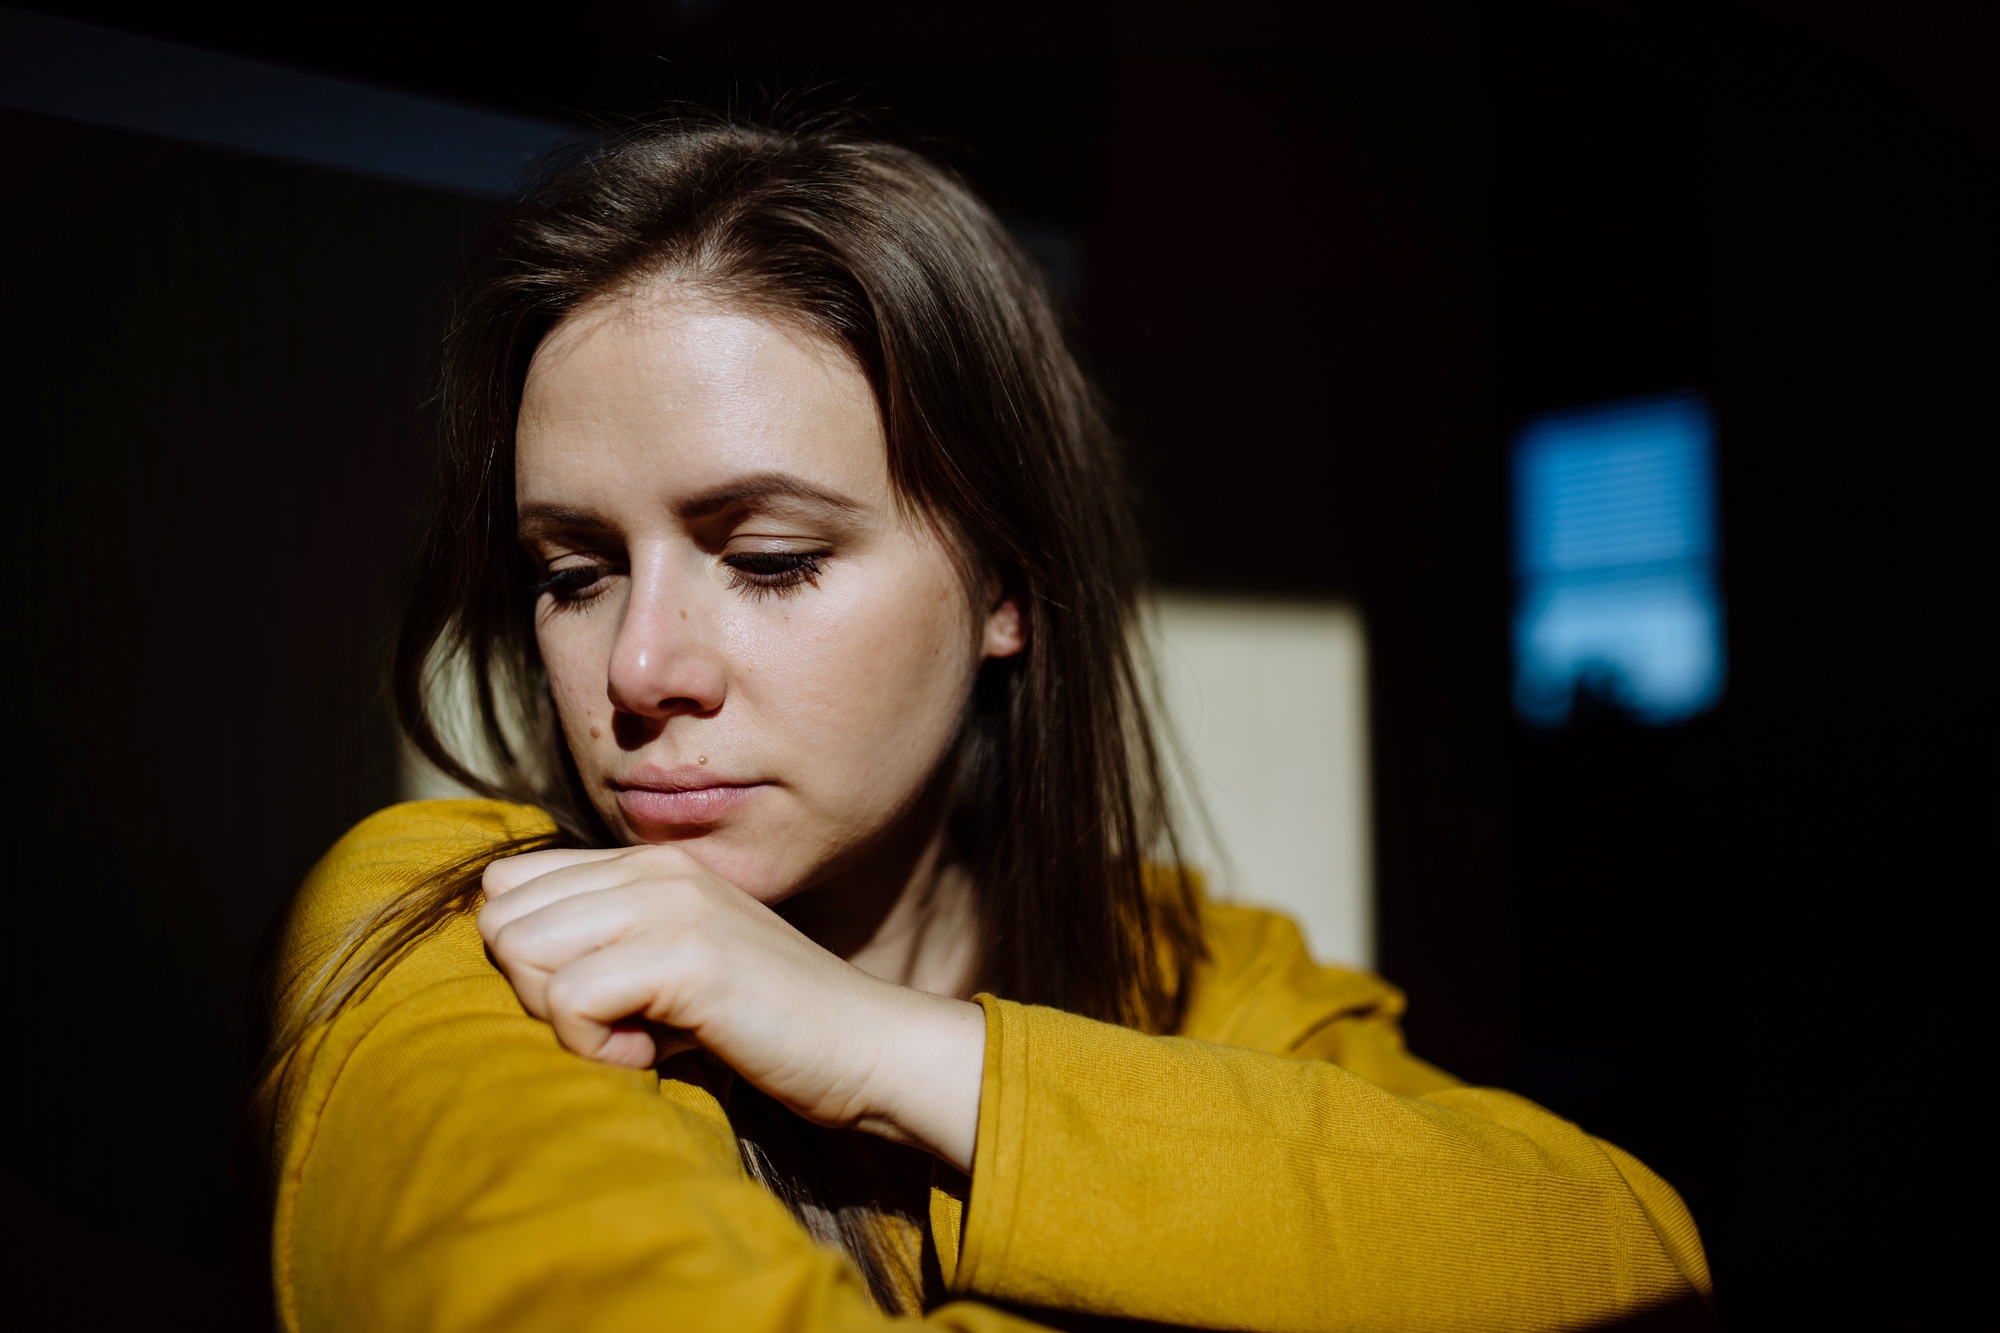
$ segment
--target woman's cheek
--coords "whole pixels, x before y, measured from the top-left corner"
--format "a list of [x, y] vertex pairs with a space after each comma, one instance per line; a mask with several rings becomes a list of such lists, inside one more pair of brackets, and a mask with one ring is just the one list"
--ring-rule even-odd
[[843, 655], [851, 668], [843, 674], [843, 696], [859, 704], [854, 730], [876, 738], [877, 744], [863, 747], [879, 778], [889, 778], [891, 769], [906, 789], [924, 781], [954, 737], [973, 671], [963, 598], [941, 600], [922, 584], [850, 621], [855, 640]]
[[949, 611], [917, 589], [857, 579], [853, 596], [834, 595], [792, 609], [770, 624], [761, 650], [747, 656], [738, 684], [762, 725], [776, 727], [771, 739], [790, 756], [788, 779], [817, 807], [866, 825], [901, 808], [949, 744], [961, 704], [963, 667], [939, 650], [952, 636]]
[[589, 627], [558, 622], [538, 625], [537, 642], [560, 725], [571, 744], [571, 752], [587, 785], [595, 787], [593, 779], [602, 774], [604, 765], [596, 758], [609, 710], [605, 684], [609, 662], [610, 642], [598, 644]]

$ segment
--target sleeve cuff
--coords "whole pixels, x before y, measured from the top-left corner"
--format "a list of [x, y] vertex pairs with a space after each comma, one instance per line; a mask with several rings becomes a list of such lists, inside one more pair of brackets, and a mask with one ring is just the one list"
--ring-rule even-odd
[[1017, 1195], [1022, 1179], [1028, 1093], [1028, 1025], [1024, 1006], [983, 993], [974, 997], [985, 1013], [986, 1035], [978, 1127], [968, 1203], [963, 1207], [941, 1208], [937, 1191], [933, 1192], [933, 1232], [948, 1290], [957, 1295], [980, 1289], [982, 1271], [1003, 1269], [1017, 1211]]

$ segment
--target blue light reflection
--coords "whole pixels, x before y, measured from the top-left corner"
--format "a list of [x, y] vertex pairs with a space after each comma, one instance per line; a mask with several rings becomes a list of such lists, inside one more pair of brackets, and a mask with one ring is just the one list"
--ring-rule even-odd
[[1550, 727], [1568, 720], [1579, 692], [1590, 692], [1650, 725], [1678, 722], [1714, 705], [1723, 690], [1724, 662], [1711, 421], [1700, 395], [1686, 393], [1549, 414], [1531, 420], [1517, 436], [1513, 456], [1515, 562], [1518, 596], [1514, 625], [1517, 708], [1529, 722]]

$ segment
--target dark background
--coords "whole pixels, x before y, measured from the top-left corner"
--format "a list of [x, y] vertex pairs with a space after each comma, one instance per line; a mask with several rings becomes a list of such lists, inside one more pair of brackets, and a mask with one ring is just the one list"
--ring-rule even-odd
[[[580, 4], [499, 18], [409, 4], [275, 9], [94, 3], [35, 7], [462, 101], [582, 122], [684, 97], [723, 107], [850, 102], [950, 159], [1064, 272], [1085, 348], [1118, 405], [1143, 484], [1158, 577], [1173, 587], [1353, 598], [1371, 630], [1381, 969], [1410, 993], [1413, 1047], [1466, 1077], [1516, 1088], [1640, 1154], [1684, 1191], [1705, 1234], [1728, 1327], [1925, 1322], [1976, 1254], [1956, 1197], [1971, 1124], [1972, 903], [1990, 878], [1971, 841], [1990, 822], [1984, 597], [1974, 560], [1999, 415], [2000, 17], [1975, 4], [1019, 4], [954, 10], [714, 1]], [[9, 1327], [231, 1329], [256, 1317], [259, 1254], [228, 1166], [253, 955], [292, 884], [349, 822], [393, 798], [393, 743], [377, 685], [404, 549], [424, 496], [423, 403], [442, 301], [480, 202], [6, 111], [0, 114], [0, 392], [12, 582], [0, 635], [7, 745], [5, 1198]], [[1532, 411], [1687, 386], [1707, 392], [1718, 419], [1731, 680], [1721, 708], [1680, 728], [1647, 731], [1598, 709], [1558, 733], [1525, 732], [1510, 714], [1505, 443]]]

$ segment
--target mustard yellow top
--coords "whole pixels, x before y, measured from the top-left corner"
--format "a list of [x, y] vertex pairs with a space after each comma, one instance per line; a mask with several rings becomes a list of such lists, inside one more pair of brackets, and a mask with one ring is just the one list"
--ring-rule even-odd
[[[1636, 1159], [1509, 1092], [1468, 1087], [1406, 1053], [1397, 1023], [1403, 996], [1376, 977], [1315, 965], [1287, 919], [1216, 903], [1203, 909], [1212, 959], [1197, 976], [1183, 1036], [1161, 1037], [982, 995], [988, 1039], [975, 1162], [970, 1184], [940, 1168], [906, 1240], [922, 1250], [929, 1323], [965, 1331], [1059, 1326], [1077, 1313], [1244, 1330], [1587, 1328], [1646, 1312], [1704, 1311], [1710, 1283], [1697, 1231], [1676, 1192]], [[467, 917], [447, 923], [307, 1046], [275, 1085], [274, 1282], [286, 1330], [872, 1330], [888, 1323], [855, 1270], [747, 1175], [727, 1111], [730, 1078], [699, 1054], [678, 1057], [661, 1072], [615, 1069], [575, 1057], [521, 1007]], [[484, 841], [549, 831], [540, 811], [486, 801], [401, 804], [369, 818], [343, 838], [305, 880], [280, 955], [281, 994], [297, 995], [364, 910]]]

